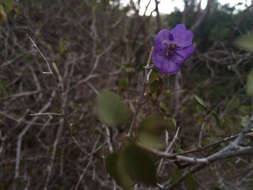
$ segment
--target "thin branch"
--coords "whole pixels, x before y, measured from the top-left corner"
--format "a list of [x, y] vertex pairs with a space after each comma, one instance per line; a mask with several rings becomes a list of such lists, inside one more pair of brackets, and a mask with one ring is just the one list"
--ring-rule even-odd
[[209, 166], [207, 165], [216, 161], [233, 157], [247, 155], [253, 155], [253, 147], [243, 147], [235, 151], [230, 151], [224, 152], [221, 154], [215, 153], [217, 154], [210, 155], [212, 156], [207, 157], [208, 162], [207, 163], [209, 164], [204, 163], [203, 165], [203, 163], [196, 166], [195, 166], [188, 171], [186, 171], [178, 181], [176, 184], [171, 185], [168, 189], [171, 190], [176, 189], [181, 182], [190, 174], [194, 173], [202, 169], [207, 166]]
[[[38, 118], [39, 117], [34, 117], [31, 122], [31, 123], [26, 126], [19, 135], [18, 138], [16, 152], [16, 159], [15, 174], [14, 178], [15, 180], [13, 188], [15, 190], [16, 188], [16, 181], [19, 177], [20, 164], [21, 156], [21, 150], [23, 137], [27, 132], [33, 124]], [[51, 105], [54, 98], [57, 92], [53, 91], [49, 100], [47, 104], [46, 104], [41, 108], [40, 112], [43, 112], [48, 109]]]
[[[46, 181], [44, 186], [44, 190], [47, 190], [49, 182], [52, 172], [55, 159], [56, 152], [58, 145], [59, 142], [62, 135], [63, 129], [65, 125], [65, 118], [67, 116], [65, 116], [67, 108], [68, 95], [66, 92], [68, 91], [69, 87], [70, 84], [68, 82], [65, 88], [64, 83], [64, 81], [55, 63], [53, 63], [53, 67], [56, 72], [59, 82], [59, 84], [58, 84], [61, 91], [61, 113], [64, 117], [61, 117], [60, 121], [59, 122], [59, 127], [57, 131], [56, 137], [54, 143], [49, 165], [47, 169], [48, 172], [47, 175]], [[41, 113], [43, 112], [38, 112]]]
[[46, 57], [45, 55], [44, 57], [44, 55], [35, 42], [31, 37], [31, 36], [27, 34], [28, 37], [32, 44], [36, 49], [39, 53], [40, 55], [46, 63], [49, 71], [47, 72], [41, 72], [44, 74], [53, 74], [52, 70], [48, 61]]
[[[172, 148], [175, 143], [175, 142], [178, 137], [180, 129], [180, 127], [178, 127], [176, 132], [174, 136], [172, 141], [171, 141], [169, 145], [166, 149], [165, 152], [168, 153], [172, 152]], [[162, 170], [162, 166], [164, 161], [164, 159], [162, 158], [159, 163], [157, 171], [158, 171], [158, 173]]]
[[235, 140], [234, 143], [235, 146], [239, 145], [239, 143], [243, 140], [247, 133], [249, 133], [251, 131], [253, 122], [253, 114], [252, 116], [247, 124], [243, 130]]
[[[247, 133], [251, 130], [253, 122], [253, 114], [248, 123], [234, 141], [233, 141], [227, 146], [216, 153], [215, 153], [211, 155], [206, 158], [208, 161], [207, 163], [209, 164], [216, 161], [220, 160], [237, 156], [250, 155], [252, 155], [253, 153], [253, 148], [252, 146], [244, 147], [239, 146], [240, 142], [243, 140]], [[196, 166], [195, 166], [189, 171], [185, 172], [185, 174], [180, 178], [178, 182], [170, 187], [170, 189], [174, 189], [175, 188], [190, 174], [200, 170], [207, 166], [206, 162], [205, 164], [200, 164]]]
[[146, 5], [145, 10], [143, 14], [143, 16], [145, 16], [150, 4], [152, 0], [149, 0], [148, 4]]
[[156, 16], [157, 28], [157, 32], [161, 30], [161, 22], [159, 10], [159, 3], [161, 3], [157, 0], [155, 0], [155, 8]]
[[89, 156], [89, 160], [87, 164], [83, 170], [82, 173], [79, 178], [77, 183], [75, 187], [75, 190], [77, 190], [81, 182], [85, 175], [88, 170], [89, 167], [92, 163], [94, 154], [101, 149], [99, 148], [97, 148], [97, 146], [101, 138], [101, 136], [99, 136], [93, 146], [92, 151]]
[[204, 130], [206, 125], [204, 121], [201, 126], [200, 133], [199, 134], [198, 147], [202, 147], [202, 142]]
[[[140, 92], [139, 99], [138, 99], [136, 111], [133, 117], [129, 130], [127, 134], [128, 137], [132, 136], [132, 132], [135, 127], [138, 114], [141, 108], [145, 93], [146, 88], [149, 81], [148, 80], [149, 78], [147, 77], [148, 73], [146, 68], [145, 71], [144, 82], [142, 91]], [[152, 49], [151, 49], [147, 63], [145, 67], [149, 67], [150, 66], [151, 58], [153, 51], [153, 46]]]
[[110, 153], [114, 152], [113, 151], [113, 148], [111, 140], [111, 134], [109, 128], [109, 127], [104, 124], [102, 125], [104, 129], [105, 127], [106, 135], [106, 141], [108, 145]]
[[197, 158], [184, 156], [176, 155], [169, 153], [159, 151], [155, 149], [146, 147], [138, 143], [137, 142], [138, 146], [139, 146], [148, 151], [158, 156], [166, 158], [170, 160], [171, 161], [183, 161], [191, 163], [205, 163], [205, 164], [209, 162], [207, 158]]
[[212, 0], [208, 0], [206, 7], [202, 14], [198, 17], [197, 21], [194, 21], [196, 22], [192, 25], [191, 29], [193, 32], [196, 31], [196, 30], [201, 24], [204, 20], [210, 8], [210, 7], [214, 1]]
[[45, 113], [40, 113], [28, 114], [31, 116], [41, 116], [46, 115], [47, 116], [51, 115], [60, 116], [64, 116], [60, 113], [55, 113], [47, 112], [43, 112]]

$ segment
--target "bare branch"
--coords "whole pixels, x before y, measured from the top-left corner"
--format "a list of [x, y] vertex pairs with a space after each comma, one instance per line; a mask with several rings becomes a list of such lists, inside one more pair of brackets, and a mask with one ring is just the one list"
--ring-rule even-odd
[[204, 19], [206, 16], [211, 6], [214, 2], [214, 0], [208, 0], [205, 10], [203, 12], [198, 18], [192, 26], [191, 29], [193, 32], [196, 31], [196, 30], [204, 20]]
[[156, 15], [157, 29], [157, 32], [161, 30], [161, 22], [159, 10], [159, 3], [161, 3], [157, 0], [155, 0], [155, 5], [156, 5], [155, 9]]
[[[148, 73], [145, 68], [145, 71], [144, 82], [142, 91], [140, 93], [139, 98], [137, 102], [137, 106], [136, 111], [133, 117], [129, 130], [127, 134], [128, 137], [132, 136], [132, 132], [135, 127], [138, 114], [141, 108], [145, 93], [145, 92], [147, 85], [149, 77], [148, 79], [147, 75], [148, 77]], [[149, 67], [150, 65], [151, 58], [153, 51], [153, 47], [150, 52], [149, 57], [147, 61], [146, 67]]]
[[40, 55], [46, 63], [49, 71], [45, 72], [41, 72], [44, 74], [53, 74], [52, 70], [48, 61], [46, 57], [45, 55], [44, 57], [44, 55], [35, 42], [31, 37], [31, 36], [27, 34], [27, 35], [29, 39], [32, 43], [32, 44], [36, 49], [39, 53]]
[[[21, 156], [21, 149], [23, 137], [27, 132], [33, 124], [38, 118], [39, 117], [36, 117], [32, 119], [31, 123], [26, 126], [19, 135], [18, 138], [16, 152], [16, 160], [15, 175], [14, 177], [15, 181], [18, 179], [19, 175], [20, 172], [19, 172]], [[57, 92], [53, 91], [49, 100], [47, 104], [46, 104], [41, 108], [40, 112], [43, 112], [48, 109], [51, 105], [54, 98], [56, 94], [56, 93]], [[12, 188], [16, 189], [16, 182], [14, 182], [14, 187]]]

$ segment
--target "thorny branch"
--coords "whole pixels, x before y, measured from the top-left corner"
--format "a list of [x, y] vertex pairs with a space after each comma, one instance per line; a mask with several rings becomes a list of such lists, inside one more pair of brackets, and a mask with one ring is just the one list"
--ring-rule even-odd
[[[151, 13], [157, 12], [156, 17], [139, 15], [139, 5], [128, 9], [136, 13], [134, 17], [128, 16], [124, 9], [118, 10], [116, 2], [113, 6], [109, 4], [104, 7], [94, 6], [90, 0], [83, 1], [52, 1], [48, 7], [49, 1], [41, 1], [41, 6], [31, 5], [16, 1], [20, 16], [15, 16], [15, 11], [8, 14], [8, 22], [1, 25], [0, 32], [1, 39], [0, 87], [0, 175], [1, 187], [5, 189], [19, 189], [21, 184], [23, 189], [59, 189], [64, 188], [75, 189], [117, 189], [117, 186], [104, 170], [103, 159], [108, 153], [117, 149], [119, 130], [112, 130], [98, 121], [92, 105], [95, 95], [103, 88], [112, 88], [118, 91], [117, 83], [120, 78], [124, 77], [129, 79], [128, 93], [120, 92], [130, 103], [137, 99], [137, 105], [128, 135], [133, 136], [141, 110], [153, 112], [152, 108], [142, 104], [145, 95], [145, 88], [136, 93], [135, 78], [137, 72], [126, 72], [123, 66], [128, 64], [135, 69], [140, 65], [149, 63], [151, 58], [151, 52], [148, 61], [144, 61], [154, 34], [153, 22], [157, 24], [156, 28], [162, 27], [163, 19], [159, 18], [158, 0], [155, 1], [156, 7]], [[252, 147], [240, 145], [245, 136], [252, 138], [249, 125], [240, 134], [228, 136], [218, 141], [205, 146], [200, 142], [204, 141], [206, 125], [196, 137], [200, 146], [181, 153], [175, 153], [175, 148], [180, 145], [186, 136], [181, 136], [179, 131], [188, 130], [180, 126], [175, 133], [167, 130], [167, 139], [172, 134], [170, 141], [164, 151], [149, 149], [161, 158], [158, 171], [161, 176], [177, 165], [174, 162], [187, 163], [187, 168], [179, 183], [183, 182], [187, 175], [199, 171], [214, 162], [223, 159], [252, 153]], [[197, 88], [208, 88], [213, 79], [221, 78], [216, 67], [230, 68], [236, 75], [235, 80], [242, 80], [241, 85], [245, 85], [242, 77], [246, 75], [239, 69], [249, 63], [252, 56], [248, 53], [231, 52], [223, 43], [222, 48], [217, 48], [222, 42], [218, 42], [205, 53], [197, 52], [191, 64], [187, 64], [182, 81], [182, 92], [180, 102], [183, 108], [190, 99], [192, 91], [196, 92]], [[189, 73], [195, 72], [199, 66], [206, 67], [211, 74], [206, 77], [193, 88], [184, 88], [184, 81], [189, 77]], [[214, 150], [231, 141], [227, 148], [209, 156], [203, 156], [210, 150]], [[27, 36], [23, 30], [34, 31], [39, 38], [41, 43], [37, 44], [31, 36]], [[144, 79], [145, 86], [152, 71], [152, 67], [148, 64], [145, 70]], [[221, 103], [226, 106], [221, 115], [223, 119], [229, 108], [228, 98]], [[46, 64], [47, 72], [41, 72], [45, 65], [37, 64], [40, 56]], [[205, 10], [198, 18], [194, 28], [198, 29], [197, 24], [203, 21]], [[153, 0], [147, 1], [145, 14]], [[173, 92], [172, 86], [166, 86], [169, 91]], [[249, 7], [246, 12], [251, 12], [253, 7]], [[161, 101], [168, 102], [168, 96]], [[192, 122], [194, 118], [184, 118]], [[32, 43], [34, 50], [29, 49]], [[166, 79], [169, 83], [172, 77]], [[45, 73], [54, 75], [49, 77]], [[195, 145], [190, 143], [188, 147]], [[246, 177], [250, 178], [249, 172]]]
[[[22, 141], [24, 136], [28, 131], [32, 125], [32, 124], [38, 120], [38, 117], [34, 117], [29, 125], [26, 126], [19, 135], [18, 138], [16, 152], [16, 162], [15, 175], [14, 177], [15, 181], [19, 178], [20, 172], [19, 173], [20, 167], [21, 153]], [[48, 103], [47, 103], [41, 108], [40, 112], [44, 112], [45, 111], [51, 106], [52, 102], [56, 95], [56, 91], [53, 91], [49, 100]], [[16, 184], [14, 181], [13, 189], [15, 190], [16, 188]]]
[[[252, 155], [253, 153], [253, 147], [251, 146], [246, 147], [240, 146], [240, 144], [245, 137], [248, 132], [252, 129], [253, 120], [253, 116], [252, 116], [249, 121], [248, 123], [234, 141], [233, 140], [230, 144], [219, 151], [205, 158], [200, 158], [202, 159], [200, 160], [204, 159], [205, 162], [201, 164], [197, 158], [194, 158], [195, 162], [200, 164], [197, 165], [191, 168], [190, 171], [186, 171], [176, 184], [170, 186], [169, 189], [173, 189], [177, 187], [189, 174], [196, 172], [202, 169], [208, 165], [209, 164], [216, 161], [232, 157], [247, 155]], [[192, 159], [191, 159], [187, 161], [192, 161]]]

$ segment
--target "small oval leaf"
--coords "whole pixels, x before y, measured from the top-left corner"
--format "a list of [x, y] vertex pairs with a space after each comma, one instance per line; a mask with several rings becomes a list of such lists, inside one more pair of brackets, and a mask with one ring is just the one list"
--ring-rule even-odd
[[246, 91], [247, 89], [247, 94], [252, 96], [253, 94], [253, 69], [249, 74], [247, 80]]
[[138, 128], [137, 135], [137, 139], [138, 143], [139, 143], [145, 147], [150, 148], [162, 148], [165, 146], [162, 142], [161, 140], [161, 136], [165, 129], [169, 126], [168, 121], [164, 120], [161, 116], [157, 115], [151, 115], [142, 120]]
[[125, 168], [124, 167], [120, 162], [119, 160], [120, 156], [120, 154], [118, 151], [107, 156], [106, 160], [105, 161], [106, 170], [117, 183], [118, 185], [122, 186], [124, 190], [133, 190], [133, 183], [131, 179], [127, 173]]
[[120, 182], [120, 178], [117, 165], [118, 160], [119, 156], [118, 153], [113, 153], [109, 155], [108, 155], [105, 161], [105, 164], [107, 172], [112, 176], [110, 177], [113, 177], [118, 184], [122, 183]]
[[120, 158], [129, 176], [134, 180], [138, 182], [143, 183], [147, 185], [150, 185], [155, 186], [157, 181], [156, 178], [156, 168], [153, 160], [149, 152], [146, 151], [133, 143], [129, 142], [128, 142], [123, 149], [121, 154], [121, 158]]
[[207, 108], [207, 105], [206, 104], [199, 96], [195, 95], [193, 96], [195, 100], [196, 100], [198, 104], [200, 104], [202, 107]]
[[104, 90], [98, 95], [97, 100], [97, 112], [100, 119], [108, 125], [111, 126], [118, 126], [121, 124], [125, 123], [129, 117], [129, 112], [127, 107], [118, 95], [108, 90]]

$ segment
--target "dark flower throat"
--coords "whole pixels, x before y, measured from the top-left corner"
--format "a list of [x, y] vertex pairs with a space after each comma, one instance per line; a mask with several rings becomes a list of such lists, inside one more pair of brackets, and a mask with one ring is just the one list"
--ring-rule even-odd
[[176, 44], [172, 43], [170, 43], [167, 48], [166, 55], [168, 56], [172, 56], [173, 53], [176, 48]]

